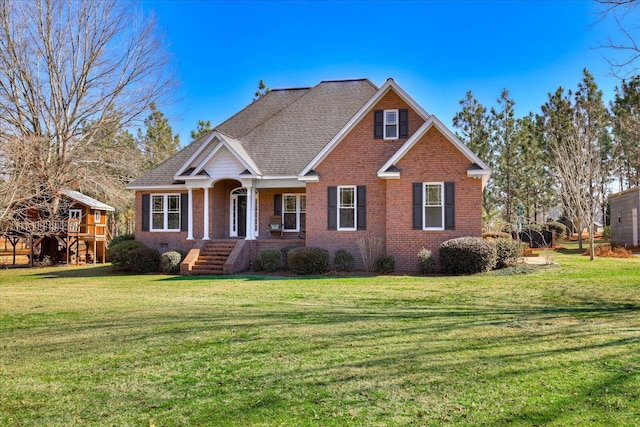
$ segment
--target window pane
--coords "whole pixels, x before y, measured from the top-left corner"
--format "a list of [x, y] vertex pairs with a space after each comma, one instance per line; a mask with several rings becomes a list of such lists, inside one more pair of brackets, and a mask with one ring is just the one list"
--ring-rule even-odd
[[341, 209], [339, 210], [340, 216], [340, 220], [339, 227], [342, 228], [353, 228], [355, 223], [354, 222], [354, 216], [355, 210], [353, 209]]
[[285, 213], [284, 216], [284, 226], [285, 230], [294, 230], [297, 228], [296, 225], [296, 214], [295, 212], [293, 213]]
[[291, 212], [295, 213], [296, 211], [296, 196], [294, 195], [287, 195], [285, 196], [284, 197], [284, 211], [287, 212]]
[[152, 197], [152, 211], [155, 212], [163, 212], [164, 198], [162, 195], [155, 195], [153, 196]]
[[164, 217], [163, 213], [153, 213], [152, 216], [152, 229], [157, 230], [163, 229], [164, 227]]
[[391, 125], [395, 125], [397, 122], [397, 112], [395, 111], [387, 111], [385, 112], [386, 116], [386, 124]]
[[300, 198], [300, 211], [302, 212], [306, 212], [306, 195], [301, 195]]
[[425, 227], [430, 228], [442, 228], [442, 207], [425, 207]]
[[179, 212], [180, 210], [180, 196], [176, 195], [172, 195], [168, 196], [168, 211], [171, 212]]
[[306, 228], [306, 215], [305, 213], [301, 213], [300, 216], [300, 230], [305, 230]]
[[441, 199], [441, 185], [425, 185], [425, 206], [442, 206]]
[[170, 229], [175, 230], [180, 228], [180, 214], [178, 213], [169, 213], [168, 216], [168, 229]]
[[390, 138], [396, 138], [397, 136], [397, 125], [386, 125], [385, 128], [385, 137]]
[[355, 206], [354, 201], [355, 200], [354, 193], [355, 192], [353, 188], [340, 188], [340, 206], [341, 208], [348, 207], [353, 207]]

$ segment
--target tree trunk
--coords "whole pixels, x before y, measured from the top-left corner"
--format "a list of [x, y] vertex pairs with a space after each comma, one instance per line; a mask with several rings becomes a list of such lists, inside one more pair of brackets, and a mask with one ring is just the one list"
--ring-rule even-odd
[[589, 245], [590, 259], [592, 262], [595, 258], [594, 237], [594, 228], [593, 224], [590, 224], [589, 229]]

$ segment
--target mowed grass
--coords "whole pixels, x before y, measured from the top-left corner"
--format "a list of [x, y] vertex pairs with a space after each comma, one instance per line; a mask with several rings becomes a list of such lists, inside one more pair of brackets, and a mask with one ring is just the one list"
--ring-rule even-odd
[[107, 267], [0, 270], [0, 426], [188, 426], [207, 425], [238, 426], [324, 426], [487, 425], [626, 426], [640, 425], [640, 259], [598, 259], [592, 262], [577, 254], [555, 254], [556, 265], [517, 275], [484, 274], [464, 277], [357, 277], [285, 278], [253, 276], [229, 278], [188, 278], [157, 275], [129, 276], [112, 274]]

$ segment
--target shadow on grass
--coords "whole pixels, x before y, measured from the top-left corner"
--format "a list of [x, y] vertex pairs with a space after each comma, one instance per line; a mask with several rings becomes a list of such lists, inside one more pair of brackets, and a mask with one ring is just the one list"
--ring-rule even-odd
[[40, 278], [71, 278], [94, 277], [99, 277], [103, 276], [107, 277], [120, 276], [126, 276], [131, 274], [114, 270], [110, 265], [94, 265], [89, 266], [83, 266], [79, 267], [75, 266], [65, 266], [49, 267], [41, 269], [35, 267], [31, 275]]

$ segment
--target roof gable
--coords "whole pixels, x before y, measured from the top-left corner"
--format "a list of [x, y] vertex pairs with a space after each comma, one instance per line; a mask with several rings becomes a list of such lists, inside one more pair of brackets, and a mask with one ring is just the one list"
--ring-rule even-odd
[[382, 87], [379, 88], [376, 92], [356, 113], [334, 137], [329, 142], [302, 170], [299, 174], [299, 179], [303, 181], [317, 180], [317, 174], [313, 179], [309, 179], [309, 173], [315, 169], [335, 148], [343, 139], [366, 115], [388, 92], [392, 90], [415, 111], [420, 116], [426, 121], [430, 116], [421, 106], [398, 85], [393, 79], [389, 78]]
[[470, 166], [467, 172], [467, 176], [482, 179], [484, 188], [492, 170], [474, 153], [452, 132], [436, 117], [432, 115], [425, 122], [394, 154], [378, 171], [378, 177], [385, 179], [394, 178], [399, 178], [402, 172], [395, 166], [410, 150], [431, 128], [435, 128], [456, 148], [470, 161]]

